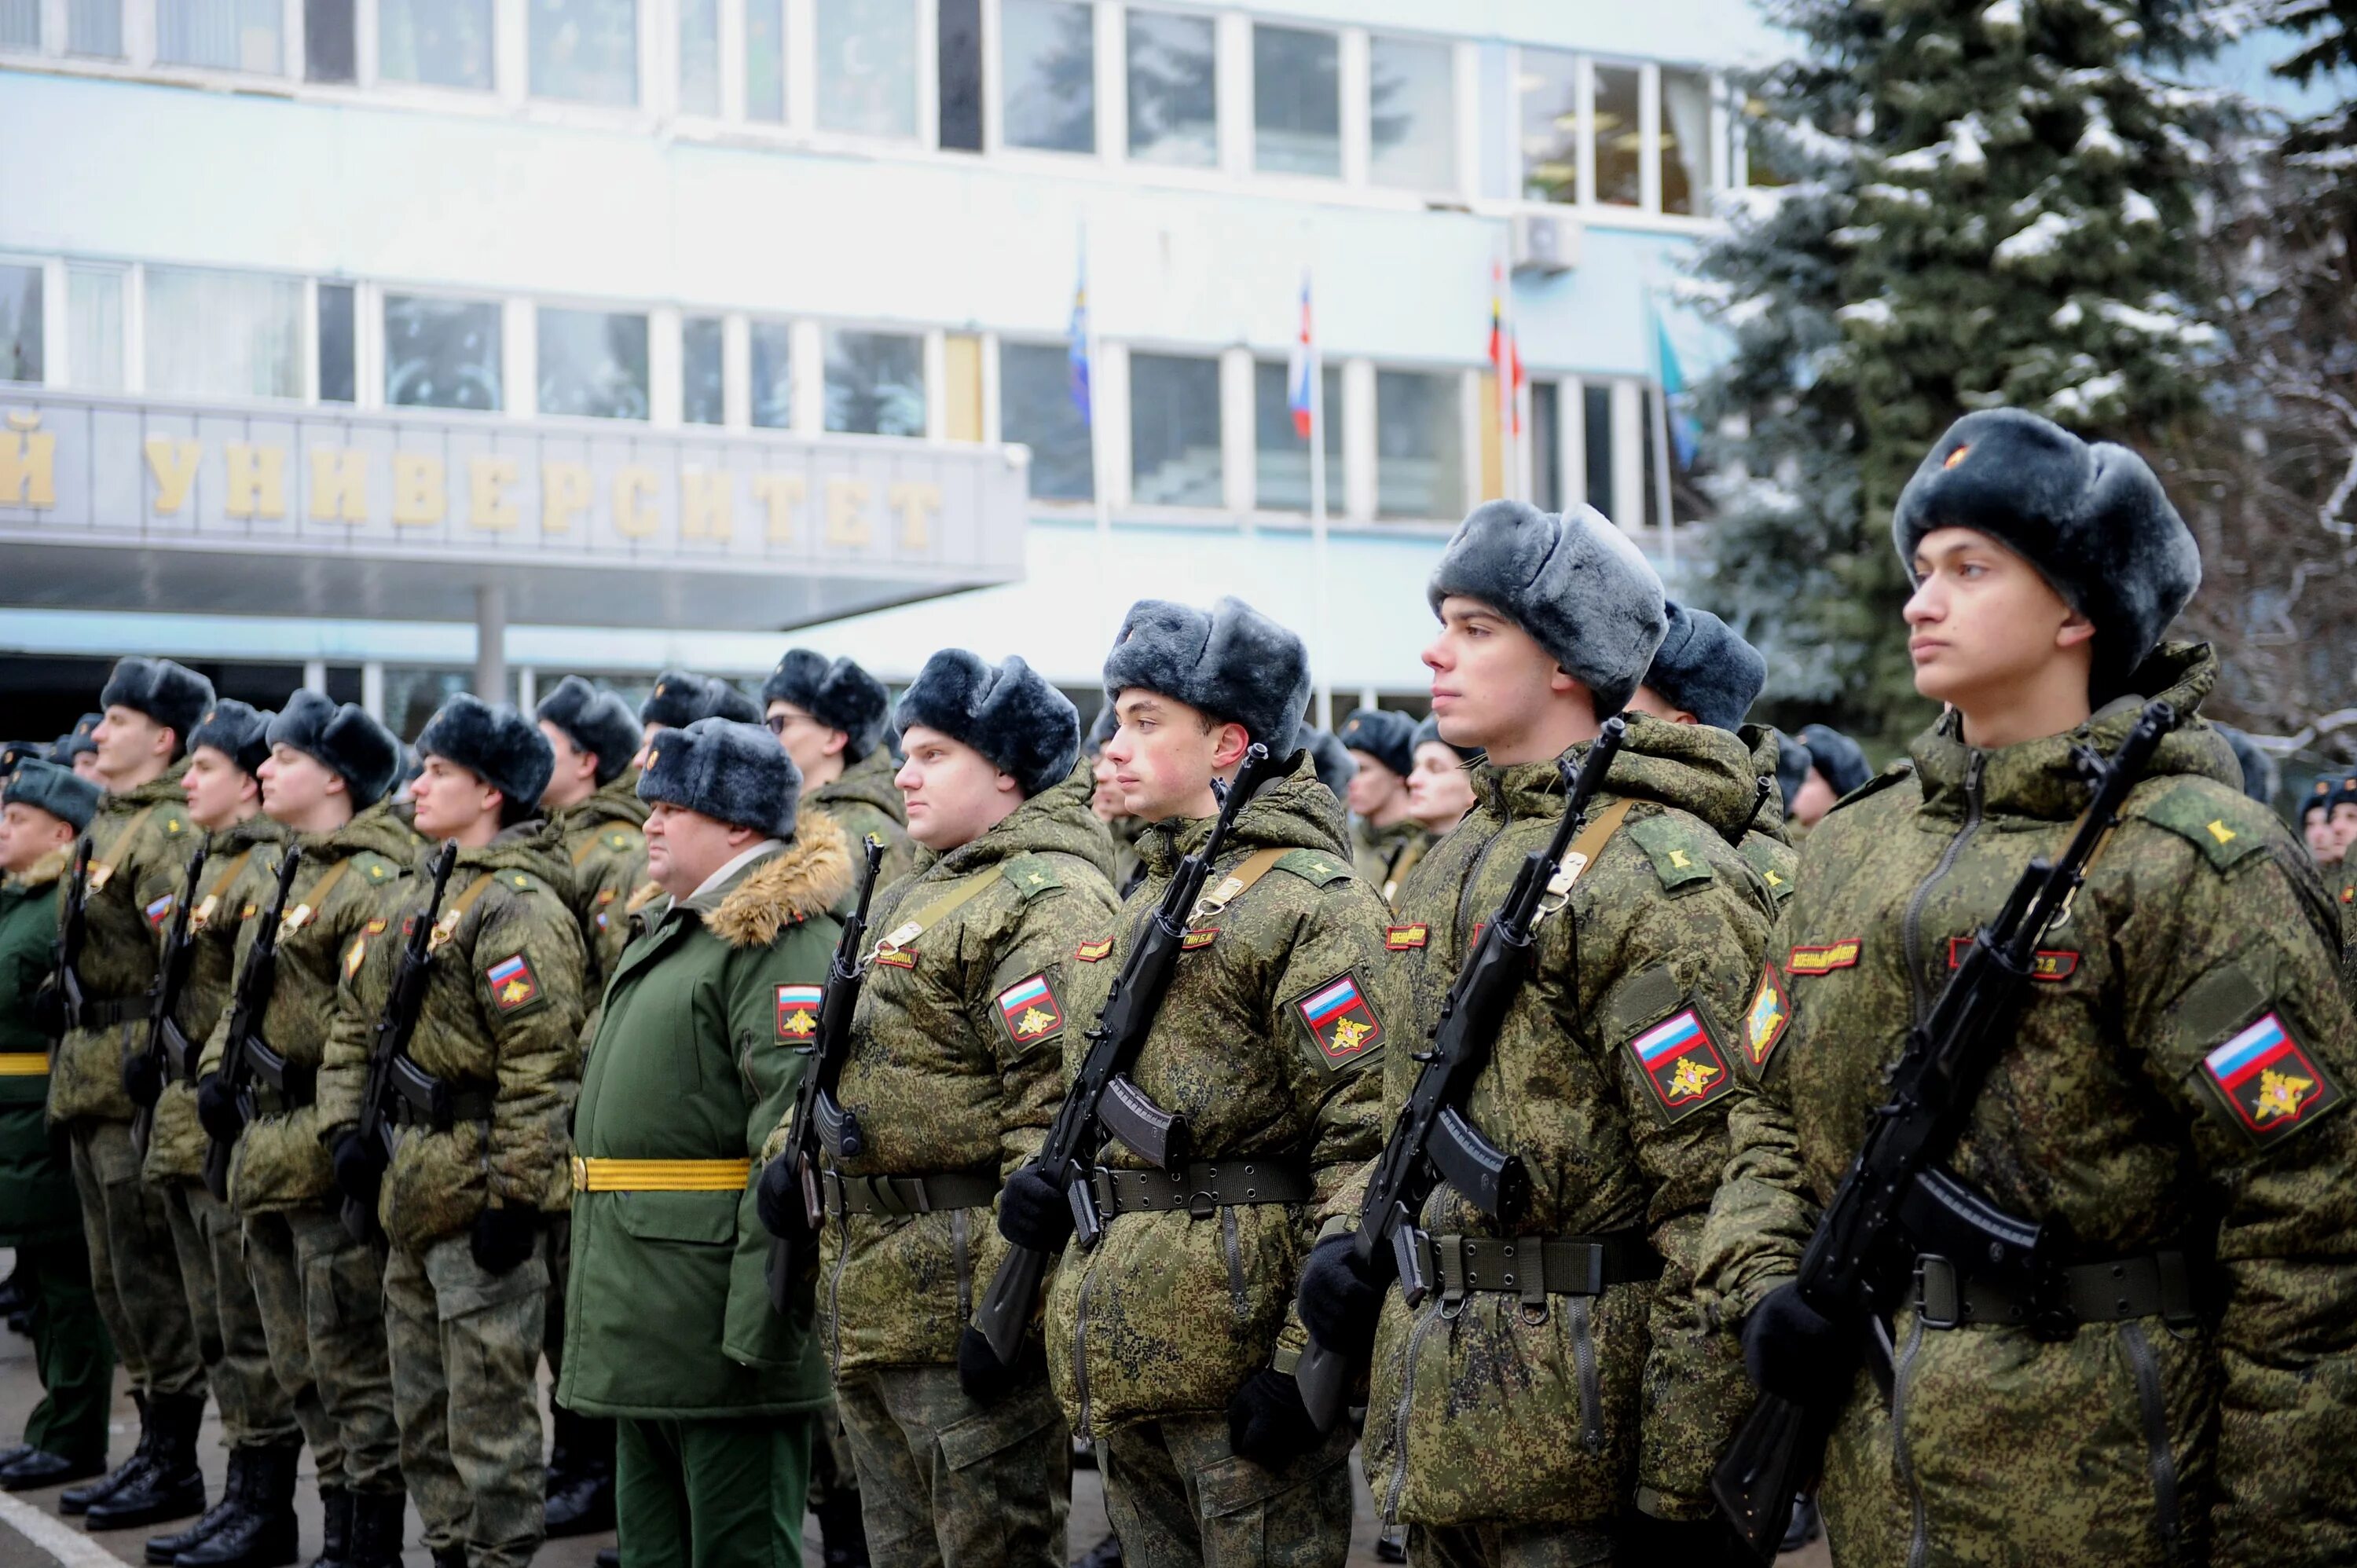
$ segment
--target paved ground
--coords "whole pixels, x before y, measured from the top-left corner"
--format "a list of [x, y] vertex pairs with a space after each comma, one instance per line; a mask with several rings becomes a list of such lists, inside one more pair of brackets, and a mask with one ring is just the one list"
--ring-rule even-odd
[[[142, 1563], [146, 1530], [86, 1535], [78, 1520], [56, 1516], [56, 1489], [0, 1496], [0, 1568], [115, 1568], [115, 1563]], [[39, 1395], [29, 1341], [0, 1327], [0, 1447], [17, 1441], [25, 1417]], [[1101, 1484], [1092, 1468], [1075, 1472], [1069, 1539], [1075, 1558], [1103, 1538], [1105, 1532]], [[614, 1544], [611, 1533], [545, 1543], [534, 1568], [591, 1568], [597, 1550]], [[320, 1522], [314, 1472], [306, 1457], [297, 1495], [306, 1561], [319, 1550]], [[1372, 1568], [1375, 1529], [1371, 1500], [1361, 1481], [1351, 1556], [1351, 1568]], [[209, 1407], [199, 1451], [211, 1496], [217, 1497], [226, 1462], [216, 1417]], [[117, 1459], [128, 1453], [137, 1435], [136, 1413], [118, 1376], [112, 1448]], [[422, 1528], [412, 1509], [404, 1568], [431, 1568], [431, 1558], [417, 1542]], [[1778, 1568], [1829, 1568], [1830, 1560], [1821, 1541], [1807, 1551], [1782, 1558]], [[822, 1568], [816, 1523], [812, 1520], [805, 1532], [804, 1568]], [[13, 1267], [13, 1254], [0, 1249], [0, 1278]]]

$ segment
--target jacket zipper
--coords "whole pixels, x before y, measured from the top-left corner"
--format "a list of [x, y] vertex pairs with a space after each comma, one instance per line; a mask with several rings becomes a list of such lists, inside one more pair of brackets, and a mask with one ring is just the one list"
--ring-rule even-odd
[[851, 1251], [850, 1215], [847, 1210], [840, 1217], [837, 1262], [830, 1279], [828, 1309], [831, 1369], [839, 1378], [842, 1356], [839, 1298], [840, 1287]]
[[2154, 1491], [2157, 1522], [2165, 1561], [2174, 1563], [2179, 1560], [2181, 1535], [2177, 1475], [2169, 1442], [2160, 1371], [2155, 1354], [2139, 1322], [2123, 1321], [2118, 1328], [2136, 1381], [2139, 1406], [2148, 1447], [2148, 1465]]
[[1223, 1204], [1219, 1210], [1222, 1249], [1228, 1272], [1232, 1305], [1239, 1323], [1248, 1321], [1249, 1312], [1236, 1208]]
[[1592, 1330], [1593, 1296], [1576, 1294], [1566, 1298], [1574, 1360], [1580, 1402], [1582, 1444], [1591, 1455], [1602, 1452], [1604, 1436], [1601, 1422], [1600, 1383]]
[[1089, 1289], [1092, 1283], [1094, 1264], [1092, 1261], [1085, 1269], [1077, 1295], [1074, 1329], [1073, 1370], [1080, 1413], [1073, 1435], [1084, 1441], [1093, 1442], [1092, 1424], [1085, 1343]]
[[1424, 1317], [1413, 1326], [1405, 1348], [1401, 1394], [1394, 1416], [1394, 1462], [1383, 1508], [1383, 1520], [1386, 1527], [1396, 1526], [1407, 1470], [1408, 1422], [1413, 1403], [1415, 1369], [1421, 1343], [1433, 1326], [1442, 1321], [1440, 1304], [1436, 1300], [1426, 1310]]
[[1905, 1568], [1921, 1568], [1928, 1556], [1928, 1530], [1925, 1501], [1911, 1460], [1904, 1423], [1910, 1375], [1925, 1330], [1919, 1315], [1910, 1325], [1909, 1336], [1895, 1362], [1891, 1398], [1894, 1446], [1893, 1456], [1910, 1506], [1910, 1536]]

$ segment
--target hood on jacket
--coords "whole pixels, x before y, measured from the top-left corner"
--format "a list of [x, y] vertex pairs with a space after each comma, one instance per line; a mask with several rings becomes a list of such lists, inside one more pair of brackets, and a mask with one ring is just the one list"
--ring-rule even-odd
[[391, 810], [389, 803], [381, 801], [359, 812], [339, 828], [324, 832], [283, 832], [278, 836], [299, 846], [307, 861], [328, 862], [371, 851], [405, 866], [417, 861], [420, 835]]
[[100, 812], [116, 811], [126, 815], [160, 804], [170, 804], [186, 809], [186, 795], [180, 784], [187, 768], [187, 759], [182, 757], [156, 778], [122, 793], [108, 792], [101, 801]]
[[[1224, 849], [1306, 848], [1330, 854], [1348, 864], [1351, 858], [1347, 828], [1340, 804], [1318, 779], [1310, 753], [1304, 749], [1296, 753], [1290, 772], [1263, 787], [1239, 811]], [[1136, 849], [1151, 874], [1168, 875], [1183, 856], [1202, 845], [1213, 827], [1212, 819], [1178, 819], [1152, 823], [1136, 840]]]
[[1014, 812], [967, 843], [942, 854], [917, 845], [916, 870], [920, 875], [942, 865], [945, 875], [961, 875], [1027, 854], [1060, 853], [1085, 861], [1111, 880], [1115, 871], [1111, 839], [1089, 808], [1093, 789], [1092, 762], [1082, 757], [1061, 781], [1026, 800]]
[[622, 772], [584, 799], [549, 813], [563, 833], [588, 824], [618, 821], [634, 826], [643, 825], [651, 805], [636, 795], [639, 769], [626, 767]]
[[759, 863], [719, 895], [716, 904], [707, 908], [699, 900], [690, 899], [687, 907], [700, 910], [705, 928], [730, 946], [737, 949], [767, 947], [788, 927], [828, 912], [850, 887], [853, 875], [847, 838], [839, 825], [823, 811], [804, 810], [798, 818], [795, 835], [778, 853]]
[[895, 822], [906, 826], [905, 803], [893, 779], [899, 766], [888, 747], [880, 747], [857, 763], [850, 766], [835, 779], [808, 791], [804, 798], [804, 808], [849, 802], [866, 804], [880, 810]]
[[1770, 725], [1745, 724], [1735, 732], [1738, 740], [1750, 751], [1750, 768], [1756, 780], [1765, 777], [1771, 785], [1750, 824], [1750, 829], [1783, 843], [1787, 838], [1787, 822], [1783, 793], [1780, 786], [1779, 771], [1783, 745], [1778, 732]]

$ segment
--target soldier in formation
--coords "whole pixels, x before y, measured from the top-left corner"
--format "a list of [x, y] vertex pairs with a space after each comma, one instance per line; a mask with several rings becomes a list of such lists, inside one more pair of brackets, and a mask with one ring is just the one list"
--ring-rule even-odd
[[1353, 863], [1359, 874], [1391, 903], [1429, 843], [1429, 834], [1414, 817], [1406, 783], [1414, 769], [1415, 721], [1405, 714], [1379, 708], [1361, 708], [1348, 714], [1335, 736], [1356, 767], [1348, 780], [1346, 803], [1351, 813]]

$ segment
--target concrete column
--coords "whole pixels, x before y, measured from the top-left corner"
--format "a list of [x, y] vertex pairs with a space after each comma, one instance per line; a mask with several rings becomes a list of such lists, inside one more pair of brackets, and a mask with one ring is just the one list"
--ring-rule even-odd
[[477, 586], [477, 645], [473, 691], [483, 702], [495, 703], [506, 700], [508, 681], [504, 643], [507, 614], [504, 586], [494, 583]]
[[385, 668], [382, 660], [368, 660], [361, 664], [361, 704], [365, 712], [381, 722], [384, 722], [385, 685]]
[[327, 692], [326, 662], [322, 660], [305, 660], [302, 684], [304, 688], [324, 695]]

